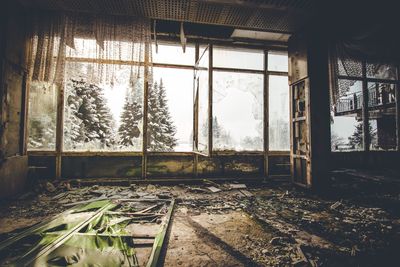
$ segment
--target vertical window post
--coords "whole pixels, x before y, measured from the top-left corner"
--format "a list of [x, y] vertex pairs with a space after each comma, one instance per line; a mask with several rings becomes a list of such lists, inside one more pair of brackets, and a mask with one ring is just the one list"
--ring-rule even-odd
[[268, 50], [264, 50], [264, 95], [263, 93], [264, 99], [264, 105], [263, 103], [264, 111], [263, 133], [264, 139], [264, 143], [263, 141], [264, 149], [264, 173], [265, 177], [268, 177], [269, 173], [269, 163], [268, 159], [269, 149], [269, 83], [268, 62]]
[[62, 163], [63, 139], [63, 134], [64, 124], [63, 126], [64, 118], [64, 82], [57, 84], [57, 92], [58, 90], [57, 99], [57, 113], [56, 134], [56, 179], [57, 179], [61, 178], [62, 168]]
[[144, 91], [143, 112], [143, 126], [142, 133], [143, 131], [142, 146], [142, 179], [146, 179], [147, 175], [147, 147], [148, 137], [147, 133], [148, 115], [148, 102], [149, 80], [150, 77], [149, 72], [149, 60], [150, 46], [147, 42], [145, 45], [145, 52], [144, 73]]
[[212, 155], [213, 145], [213, 126], [212, 128], [213, 121], [212, 116], [213, 118], [213, 110], [212, 112], [213, 102], [213, 46], [211, 43], [209, 46], [209, 96], [209, 101], [208, 105], [209, 109], [208, 108], [209, 122], [208, 134], [209, 136], [209, 153], [210, 157]]
[[362, 62], [362, 81], [363, 101], [362, 108], [363, 128], [363, 141], [364, 151], [369, 151], [370, 138], [369, 127], [368, 105], [369, 101], [369, 97], [368, 86], [366, 70], [366, 62], [364, 59]]

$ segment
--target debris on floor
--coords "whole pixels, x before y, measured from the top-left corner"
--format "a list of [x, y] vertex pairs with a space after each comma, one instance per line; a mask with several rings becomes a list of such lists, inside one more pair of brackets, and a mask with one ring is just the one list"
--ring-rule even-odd
[[[171, 218], [170, 232], [166, 237], [164, 249], [157, 252], [166, 266], [350, 266], [392, 266], [397, 257], [397, 249], [400, 245], [400, 181], [385, 175], [362, 173], [359, 177], [356, 170], [343, 170], [333, 172], [331, 176], [332, 185], [326, 192], [317, 194], [300, 189], [287, 182], [241, 183], [219, 182], [204, 180], [197, 184], [177, 184], [168, 186], [152, 184], [132, 184], [128, 186], [103, 186], [99, 185], [83, 186], [62, 181], [46, 182], [40, 184], [30, 192], [24, 193], [14, 201], [2, 203], [0, 207], [0, 241], [15, 236], [29, 226], [37, 222], [50, 221], [52, 216], [56, 216], [79, 205], [84, 206], [94, 202], [123, 203], [121, 210], [110, 210], [105, 213], [112, 218], [101, 220], [95, 230], [100, 239], [108, 231], [115, 231], [119, 234], [118, 229], [108, 228], [101, 224], [106, 221], [124, 225], [124, 220], [118, 221], [112, 212], [122, 212], [124, 218], [137, 224], [135, 235], [143, 235], [147, 223], [153, 224], [161, 230], [167, 210], [157, 203], [176, 198], [175, 211]], [[150, 247], [153, 241], [146, 239], [134, 240], [135, 251]], [[54, 262], [74, 262], [76, 257], [64, 257]], [[141, 201], [147, 201], [148, 205], [141, 210], [133, 207]], [[57, 237], [52, 229], [47, 236]], [[144, 259], [139, 257], [138, 262], [143, 264]]]

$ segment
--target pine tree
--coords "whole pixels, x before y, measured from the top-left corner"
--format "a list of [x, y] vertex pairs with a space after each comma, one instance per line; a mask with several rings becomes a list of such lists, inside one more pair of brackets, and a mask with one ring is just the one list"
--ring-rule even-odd
[[161, 142], [163, 145], [163, 151], [172, 151], [177, 144], [177, 140], [175, 137], [176, 132], [176, 128], [170, 115], [167, 101], [165, 88], [163, 84], [162, 79], [160, 79], [158, 94], [160, 114], [160, 120], [159, 118], [161, 129]]
[[161, 79], [159, 85], [156, 80], [149, 89], [148, 106], [148, 149], [151, 151], [172, 151], [177, 143], [177, 139], [175, 138], [176, 130], [169, 112], [168, 107], [165, 90]]
[[143, 116], [141, 109], [142, 109], [137, 92], [139, 91], [137, 87], [139, 83], [133, 80], [131, 74], [130, 86], [128, 89], [122, 114], [121, 115], [121, 123], [118, 131], [120, 138], [119, 143], [123, 146], [134, 146], [134, 140], [139, 138], [141, 132], [139, 128], [139, 124]]
[[65, 135], [71, 148], [75, 148], [80, 145], [94, 141], [100, 143], [102, 147], [114, 144], [114, 138], [113, 128], [115, 123], [113, 119], [110, 111], [106, 104], [106, 100], [103, 94], [103, 89], [94, 84], [90, 84], [82, 80], [77, 80], [71, 79], [67, 85], [67, 92], [68, 94], [66, 110], [66, 124]]
[[[355, 148], [362, 148], [363, 144], [363, 123], [359, 123], [356, 127], [354, 133], [349, 137], [348, 138], [349, 142], [348, 144]], [[376, 137], [376, 133], [373, 132], [372, 127], [369, 122], [368, 124], [370, 140], [372, 140]]]

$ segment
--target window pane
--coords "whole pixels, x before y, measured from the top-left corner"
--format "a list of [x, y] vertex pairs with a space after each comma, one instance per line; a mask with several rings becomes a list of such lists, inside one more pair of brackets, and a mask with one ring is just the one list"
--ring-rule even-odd
[[288, 56], [286, 52], [268, 52], [268, 70], [271, 71], [278, 71], [287, 72], [288, 70]]
[[209, 140], [208, 136], [209, 126], [209, 89], [209, 77], [208, 73], [209, 59], [209, 55], [208, 48], [204, 47], [200, 47], [200, 55], [201, 57], [199, 61], [198, 67], [201, 67], [196, 72], [196, 86], [198, 93], [198, 151], [200, 152], [207, 153]]
[[264, 54], [262, 50], [240, 49], [241, 48], [213, 47], [213, 66], [216, 67], [234, 68], [239, 69], [245, 69], [264, 70]]
[[395, 84], [375, 83], [369, 81], [368, 86], [369, 96], [368, 101], [369, 123], [370, 145], [370, 150], [392, 150], [396, 149], [396, 101], [395, 94], [396, 88]]
[[149, 89], [148, 108], [148, 114], [149, 118], [148, 127], [148, 147], [149, 151], [185, 151], [187, 152], [192, 151], [193, 117], [193, 70], [189, 70], [166, 68], [153, 68], [153, 81], [152, 85]]
[[271, 75], [269, 78], [269, 150], [290, 150], [290, 135], [289, 112], [289, 94], [288, 77], [284, 76], [275, 76]]
[[133, 70], [130, 66], [124, 65], [114, 65], [112, 66], [104, 64], [103, 68], [114, 68], [114, 78], [112, 84], [104, 83], [100, 81], [99, 70], [91, 63], [78, 63], [68, 62], [66, 66], [65, 104], [64, 115], [64, 150], [87, 151], [139, 151], [142, 149], [143, 101], [143, 74], [134, 74]]
[[181, 45], [175, 44], [158, 44], [158, 53], [156, 52], [156, 48], [153, 43], [152, 50], [152, 58], [154, 63], [178, 64], [181, 65], [189, 65], [193, 66], [195, 63], [195, 47], [187, 44], [185, 53], [184, 53]]
[[29, 136], [27, 146], [29, 150], [55, 150], [56, 130], [57, 106], [57, 87], [48, 83], [40, 82], [32, 82], [29, 93], [29, 104], [28, 127]]
[[339, 91], [341, 94], [332, 108], [331, 115], [331, 151], [352, 151], [363, 150], [362, 101], [362, 81], [338, 80], [339, 87]]
[[214, 150], [259, 151], [263, 151], [263, 74], [257, 74], [223, 72], [215, 71], [213, 74], [213, 145]]
[[397, 69], [395, 65], [382, 63], [367, 63], [366, 68], [367, 66], [367, 78], [386, 79], [392, 80], [396, 80], [397, 78]]

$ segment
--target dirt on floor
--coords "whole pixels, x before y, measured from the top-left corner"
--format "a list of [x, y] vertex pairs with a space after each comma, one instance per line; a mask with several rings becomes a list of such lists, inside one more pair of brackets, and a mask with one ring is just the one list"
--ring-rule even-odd
[[372, 172], [356, 170], [338, 170], [331, 173], [329, 187], [317, 192], [305, 191], [283, 181], [278, 182], [266, 181], [258, 183], [217, 183], [207, 180], [195, 185], [176, 184], [170, 186], [134, 184], [127, 186], [86, 186], [72, 185], [63, 181], [41, 182], [30, 192], [25, 193], [10, 201], [2, 202], [0, 208], [0, 241], [35, 223], [45, 220], [81, 202], [104, 199], [139, 198], [176, 198], [176, 203], [162, 254], [160, 265], [169, 266], [396, 266], [398, 262], [397, 252], [400, 245], [400, 179], [398, 173], [388, 172]]

